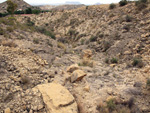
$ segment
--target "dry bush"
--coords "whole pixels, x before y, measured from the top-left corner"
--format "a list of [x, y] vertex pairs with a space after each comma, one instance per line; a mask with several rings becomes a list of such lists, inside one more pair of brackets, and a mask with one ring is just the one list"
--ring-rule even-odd
[[79, 66], [86, 66], [93, 67], [94, 66], [94, 62], [92, 60], [84, 58], [84, 60], [83, 58], [80, 64], [79, 62]]
[[34, 44], [39, 44], [39, 39], [38, 38], [34, 38], [33, 41]]
[[62, 49], [66, 49], [66, 47], [63, 43], [59, 42], [57, 42], [57, 46]]
[[30, 83], [30, 79], [26, 76], [21, 76], [21, 83], [25, 85]]
[[109, 5], [109, 9], [113, 9], [117, 7], [116, 6], [114, 3], [112, 3]]
[[12, 27], [7, 27], [7, 31], [9, 32], [13, 32], [14, 30], [14, 28]]
[[1, 45], [11, 47], [17, 47], [17, 43], [16, 45], [13, 41], [4, 40], [6, 41], [2, 41], [0, 44]]

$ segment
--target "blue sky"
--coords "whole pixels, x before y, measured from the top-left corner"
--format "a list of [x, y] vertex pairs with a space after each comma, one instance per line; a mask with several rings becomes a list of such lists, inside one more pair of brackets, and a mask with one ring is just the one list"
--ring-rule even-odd
[[[64, 3], [67, 1], [79, 2], [83, 4], [89, 4], [102, 3], [106, 4], [109, 3], [116, 3], [120, 1], [121, 0], [23, 0], [30, 4], [51, 4]], [[7, 0], [0, 0], [0, 3], [5, 1]]]

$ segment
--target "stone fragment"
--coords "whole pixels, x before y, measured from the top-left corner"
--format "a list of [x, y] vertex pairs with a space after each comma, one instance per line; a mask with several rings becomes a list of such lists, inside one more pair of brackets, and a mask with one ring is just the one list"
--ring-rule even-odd
[[67, 68], [67, 72], [70, 72], [71, 73], [78, 69], [79, 69], [79, 68], [78, 64], [74, 64], [72, 65]]
[[84, 87], [84, 91], [89, 92], [90, 90], [90, 86], [88, 85]]
[[4, 113], [11, 113], [11, 112], [10, 108], [6, 108], [4, 111]]
[[72, 73], [71, 78], [71, 82], [80, 81], [83, 77], [87, 75], [84, 71], [80, 70], [76, 70]]

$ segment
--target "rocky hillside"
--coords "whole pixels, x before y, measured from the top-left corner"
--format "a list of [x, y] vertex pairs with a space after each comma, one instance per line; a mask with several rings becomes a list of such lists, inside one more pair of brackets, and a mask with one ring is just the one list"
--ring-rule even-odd
[[110, 10], [108, 5], [82, 7], [78, 9], [70, 10], [65, 10], [62, 12], [50, 12], [37, 15], [32, 15], [0, 18], [0, 89], [0, 112], [8, 113], [12, 112], [23, 113], [150, 113], [150, 56], [150, 33], [149, 29], [150, 25], [149, 17], [150, 19], [149, 7], [139, 11], [133, 3], [130, 3], [122, 7], [117, 6], [115, 9]]
[[42, 10], [46, 10], [57, 11], [70, 10], [77, 9], [84, 6], [85, 5], [55, 5], [57, 6], [51, 5], [42, 5], [44, 6], [39, 6]]
[[[16, 3], [18, 5], [17, 9], [20, 10], [20, 9], [23, 10], [28, 9], [26, 8], [33, 7], [27, 3], [23, 0], [12, 0], [12, 2]], [[5, 2], [1, 3], [0, 4], [0, 13], [6, 13], [7, 11], [7, 3]]]
[[57, 7], [53, 5], [40, 5], [42, 6], [37, 6], [41, 8], [39, 9], [46, 10], [52, 10], [50, 9]]

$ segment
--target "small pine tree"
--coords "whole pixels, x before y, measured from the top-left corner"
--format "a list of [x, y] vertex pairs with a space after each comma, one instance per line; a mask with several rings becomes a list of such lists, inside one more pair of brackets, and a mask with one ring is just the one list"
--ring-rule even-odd
[[13, 3], [11, 0], [7, 0], [7, 2], [6, 2], [8, 6], [7, 7], [7, 12], [12, 15], [14, 14], [14, 13], [17, 8], [17, 4]]

